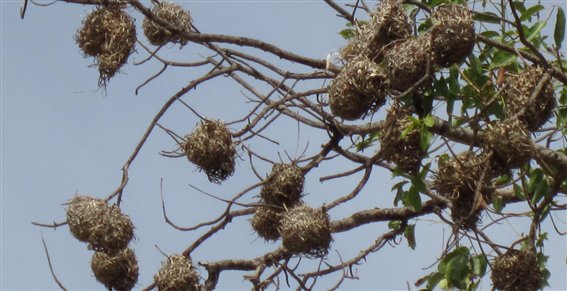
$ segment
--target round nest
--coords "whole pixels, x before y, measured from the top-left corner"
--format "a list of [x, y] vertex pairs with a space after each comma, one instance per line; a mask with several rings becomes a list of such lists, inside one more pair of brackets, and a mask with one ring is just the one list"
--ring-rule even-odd
[[285, 206], [290, 207], [296, 204], [300, 200], [303, 189], [305, 179], [301, 168], [293, 164], [274, 164], [272, 170], [260, 192], [261, 196], [266, 203], [277, 206]]
[[305, 254], [317, 257], [321, 257], [327, 254], [332, 239], [330, 231], [329, 215], [321, 209], [314, 209], [304, 205], [292, 208], [284, 213], [280, 222], [279, 232], [281, 234], [283, 246], [291, 253], [296, 254]]
[[433, 13], [431, 18], [433, 23], [433, 27], [430, 31], [432, 50], [434, 57], [434, 62], [443, 67], [448, 67], [456, 63], [463, 61], [466, 57], [472, 53], [475, 42], [475, 34], [474, 23], [471, 12], [467, 7], [456, 4], [447, 4], [441, 6]]
[[495, 289], [507, 291], [537, 290], [541, 288], [543, 275], [537, 261], [536, 255], [530, 251], [523, 251], [512, 249], [506, 253], [496, 258], [492, 264], [492, 273], [491, 278]]
[[411, 38], [399, 43], [397, 43], [390, 49], [386, 51], [384, 57], [387, 67], [389, 75], [389, 79], [391, 88], [401, 91], [404, 91], [415, 85], [419, 80], [423, 78], [427, 71], [427, 66], [431, 59], [431, 38], [427, 37], [421, 38]]
[[531, 159], [531, 154], [532, 150], [531, 141], [526, 125], [516, 118], [512, 118], [488, 126], [488, 130], [484, 133], [482, 135], [484, 143], [487, 149], [494, 150], [495, 158], [502, 162], [509, 169], [517, 168], [523, 165]]
[[158, 272], [154, 277], [158, 290], [164, 291], [199, 290], [199, 276], [192, 264], [191, 259], [182, 255], [172, 255], [167, 258]]
[[399, 169], [413, 174], [417, 174], [422, 160], [426, 153], [422, 151], [420, 143], [421, 135], [418, 128], [412, 129], [402, 140], [401, 136], [402, 132], [412, 125], [412, 121], [408, 118], [412, 114], [411, 110], [396, 102], [389, 110], [385, 121], [384, 128], [379, 137], [381, 148], [381, 156], [386, 160], [395, 163]]
[[255, 213], [251, 221], [251, 225], [258, 235], [266, 240], [277, 240], [280, 236], [278, 229], [280, 222], [283, 210], [275, 207], [267, 206], [262, 205], [256, 208]]
[[75, 38], [77, 43], [86, 55], [97, 57], [97, 62], [99, 67], [100, 79], [101, 83], [104, 83], [112, 77], [127, 60], [131, 53], [133, 52], [136, 40], [136, 31], [133, 18], [123, 11], [116, 9], [97, 8], [97, 9], [88, 14], [83, 21], [83, 26], [78, 30]]
[[[189, 12], [185, 10], [179, 5], [175, 3], [162, 2], [154, 6], [152, 10], [153, 15], [169, 24], [176, 31], [188, 31], [192, 22]], [[172, 32], [151, 20], [146, 17], [143, 22], [143, 26], [144, 34], [151, 44], [158, 46], [169, 42], [185, 45], [188, 41], [177, 33]]]
[[526, 123], [529, 131], [534, 131], [540, 128], [551, 116], [556, 105], [556, 101], [554, 96], [554, 92], [551, 81], [546, 82], [543, 87], [535, 97], [533, 101], [529, 101], [544, 73], [544, 69], [540, 67], [530, 67], [525, 69], [522, 73], [510, 77], [503, 94], [506, 101], [505, 111], [508, 117], [513, 117], [519, 115], [520, 120]]
[[132, 290], [138, 279], [138, 273], [139, 269], [135, 254], [131, 249], [125, 248], [114, 255], [110, 255], [103, 252], [95, 252], [91, 260], [91, 267], [96, 279], [108, 288], [112, 288], [119, 291], [128, 290]]
[[360, 59], [347, 63], [337, 77], [333, 80], [329, 86], [329, 103], [332, 114], [347, 120], [354, 120], [362, 117], [372, 110], [376, 110], [385, 103], [385, 90], [387, 86], [387, 75], [381, 66], [365, 58]]
[[133, 231], [134, 227], [130, 219], [127, 215], [122, 214], [119, 207], [115, 205], [109, 206], [104, 200], [88, 196], [75, 196], [68, 202], [67, 221], [71, 232], [75, 237], [81, 241], [89, 243], [92, 249], [109, 253], [114, 253], [125, 248], [133, 237]]
[[185, 141], [182, 146], [187, 158], [205, 172], [211, 182], [219, 183], [225, 180], [234, 173], [236, 152], [232, 137], [230, 132], [223, 122], [219, 120], [205, 120], [190, 134], [186, 136]]

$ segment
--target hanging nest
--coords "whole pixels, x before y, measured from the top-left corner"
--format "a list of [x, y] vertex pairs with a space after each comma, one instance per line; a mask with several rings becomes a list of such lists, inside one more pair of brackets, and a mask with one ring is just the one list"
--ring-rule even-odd
[[217, 120], [205, 120], [190, 134], [186, 136], [182, 147], [188, 159], [206, 173], [210, 181], [215, 183], [219, 183], [225, 180], [234, 173], [236, 152], [230, 131], [228, 130], [223, 121]]
[[77, 43], [86, 55], [92, 56], [96, 57], [99, 68], [100, 78], [100, 83], [105, 84], [126, 62], [131, 53], [133, 52], [136, 40], [136, 32], [133, 18], [129, 16], [126, 12], [116, 9], [97, 8], [97, 9], [88, 14], [83, 21], [83, 26], [78, 30], [75, 38]]
[[305, 254], [317, 257], [324, 257], [327, 253], [332, 239], [330, 231], [329, 215], [321, 209], [314, 209], [304, 205], [300, 205], [289, 210], [284, 213], [280, 222], [279, 232], [281, 234], [283, 246], [291, 253], [296, 254]]
[[[470, 151], [466, 151], [453, 158], [444, 157], [440, 157], [438, 161], [438, 171], [436, 176], [432, 183], [432, 189], [434, 189], [442, 196], [452, 202], [453, 206], [451, 210], [452, 219], [458, 225], [466, 229], [473, 228], [479, 220], [480, 211], [485, 207], [485, 201], [490, 201], [491, 190], [484, 187], [491, 185], [491, 180], [495, 174], [490, 162], [490, 156], [483, 154], [478, 155]], [[480, 195], [476, 198], [477, 186], [480, 181]]]
[[475, 34], [474, 23], [471, 11], [465, 6], [454, 4], [447, 4], [438, 7], [431, 17], [433, 26], [429, 33], [431, 38], [432, 51], [434, 56], [434, 62], [440, 66], [447, 67], [460, 62], [465, 58], [472, 53], [475, 42]]
[[420, 143], [421, 139], [421, 135], [418, 128], [414, 128], [406, 134], [404, 138], [401, 137], [402, 133], [413, 123], [409, 118], [412, 114], [411, 110], [396, 102], [389, 110], [384, 124], [384, 128], [379, 137], [381, 148], [381, 156], [386, 160], [395, 163], [399, 169], [412, 174], [417, 174], [422, 160], [426, 153], [422, 151]]
[[199, 290], [199, 276], [192, 264], [191, 259], [182, 255], [172, 255], [167, 258], [158, 272], [154, 277], [158, 290], [164, 291]]
[[107, 9], [111, 9], [118, 10], [123, 9], [127, 7], [128, 1], [124, 0], [96, 0], [93, 2], [97, 5], [99, 5], [106, 8]]
[[507, 253], [496, 258], [492, 264], [492, 273], [491, 278], [495, 289], [507, 291], [537, 290], [541, 288], [543, 275], [535, 254], [530, 251], [510, 249]]
[[531, 158], [531, 154], [532, 150], [531, 141], [526, 125], [516, 118], [513, 118], [498, 122], [493, 125], [488, 125], [488, 130], [484, 133], [482, 135], [484, 143], [487, 149], [494, 150], [495, 158], [499, 160], [509, 169], [517, 168], [528, 162]]
[[301, 168], [293, 164], [274, 164], [272, 170], [260, 192], [262, 199], [268, 204], [275, 205], [279, 207], [290, 207], [296, 204], [300, 200], [303, 189], [305, 179]]
[[104, 200], [88, 196], [75, 196], [68, 202], [67, 221], [71, 232], [75, 237], [81, 241], [89, 243], [92, 249], [109, 253], [114, 253], [125, 248], [133, 237], [133, 231], [134, 227], [130, 219], [127, 215], [122, 214], [119, 207], [115, 205], [109, 206]]
[[397, 43], [387, 50], [384, 57], [389, 75], [389, 81], [391, 88], [395, 89], [399, 91], [404, 91], [413, 86], [424, 77], [427, 72], [427, 67], [431, 59], [431, 38], [427, 37], [423, 37], [421, 38], [411, 38], [401, 42]]
[[372, 110], [376, 110], [385, 103], [385, 90], [387, 86], [387, 75], [381, 66], [365, 58], [360, 58], [347, 64], [329, 86], [329, 103], [332, 114], [347, 120], [354, 120], [362, 117]]
[[266, 240], [270, 240], [274, 241], [280, 238], [280, 234], [278, 229], [282, 215], [283, 209], [278, 208], [266, 205], [262, 205], [256, 208], [255, 213], [251, 221], [251, 225], [258, 235]]
[[554, 91], [550, 80], [547, 81], [534, 99], [530, 100], [539, 82], [542, 78], [544, 73], [544, 69], [540, 67], [529, 67], [519, 74], [510, 77], [503, 94], [504, 98], [506, 102], [505, 111], [508, 117], [513, 117], [518, 115], [519, 119], [527, 124], [528, 130], [534, 131], [540, 128], [551, 116], [556, 105], [556, 101], [554, 95]]
[[177, 43], [184, 45], [188, 42], [182, 36], [175, 32], [189, 31], [192, 20], [188, 11], [184, 10], [181, 6], [175, 3], [165, 2], [161, 2], [154, 6], [152, 10], [153, 15], [169, 24], [174, 29], [175, 33], [166, 28], [165, 28], [146, 17], [143, 22], [143, 29], [146, 37], [152, 45], [160, 46], [168, 42]]
[[135, 254], [131, 249], [125, 248], [114, 255], [110, 255], [103, 252], [95, 252], [91, 260], [91, 267], [96, 279], [110, 289], [111, 288], [120, 291], [128, 291], [133, 289], [138, 279], [138, 273], [139, 269]]

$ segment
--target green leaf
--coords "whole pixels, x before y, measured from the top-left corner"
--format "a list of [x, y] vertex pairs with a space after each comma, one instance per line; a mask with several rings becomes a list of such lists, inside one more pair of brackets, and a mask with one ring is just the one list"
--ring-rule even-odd
[[562, 46], [563, 40], [564, 40], [565, 34], [566, 19], [564, 11], [560, 6], [558, 9], [555, 26], [554, 33], [554, 40], [557, 47], [559, 50]]
[[468, 256], [460, 255], [450, 260], [447, 265], [447, 272], [445, 277], [449, 280], [450, 283], [458, 288], [462, 289], [466, 288], [467, 284], [466, 280], [470, 271], [468, 267]]
[[536, 37], [538, 36], [541, 31], [545, 26], [547, 22], [545, 21], [540, 21], [535, 24], [527, 30], [526, 35], [525, 35], [527, 40], [530, 41]]
[[544, 246], [544, 241], [547, 240], [548, 240], [548, 233], [546, 232], [542, 232], [544, 233], [541, 233], [536, 241], [535, 246], [539, 248]]
[[416, 190], [422, 193], [426, 193], [427, 192], [427, 188], [425, 183], [423, 179], [421, 177], [417, 176], [413, 176], [411, 180], [412, 184], [412, 187], [415, 187]]
[[438, 286], [442, 279], [444, 279], [444, 274], [437, 272], [430, 276], [427, 282], [426, 288], [430, 290], [432, 290], [437, 286]]
[[458, 256], [464, 256], [468, 257], [469, 255], [469, 249], [466, 247], [461, 246], [457, 248], [453, 251], [447, 254], [441, 261], [438, 266], [438, 270], [440, 273], [447, 274], [447, 265], [449, 261]]
[[546, 179], [542, 179], [537, 185], [537, 187], [535, 190], [534, 196], [532, 198], [532, 203], [535, 204], [539, 202], [542, 198], [546, 196], [549, 191], [549, 185]]
[[500, 197], [496, 195], [492, 195], [492, 204], [496, 212], [500, 214], [505, 205], [501, 197]]
[[498, 68], [507, 66], [517, 61], [517, 55], [504, 51], [497, 51], [494, 56], [489, 66], [489, 70], [492, 70]]
[[424, 118], [423, 123], [424, 125], [429, 128], [433, 127], [433, 126], [435, 123], [435, 119], [432, 115], [428, 115]]
[[420, 130], [420, 145], [422, 152], [426, 153], [430, 145], [433, 138], [433, 134], [426, 129], [428, 128], [422, 127]]
[[513, 186], [515, 196], [519, 199], [522, 200], [526, 200], [526, 198], [525, 194], [523, 190], [519, 185], [515, 184]]
[[474, 15], [473, 14], [473, 19], [477, 21], [485, 22], [487, 23], [500, 24], [501, 21], [499, 17], [495, 14], [491, 12], [484, 12], [482, 13], [478, 13]]
[[415, 250], [416, 245], [415, 232], [415, 224], [411, 225], [407, 225], [404, 231], [404, 236], [406, 239], [408, 243], [408, 246], [413, 250]]
[[473, 273], [474, 275], [479, 277], [483, 277], [485, 273], [487, 268], [488, 262], [485, 256], [481, 254], [482, 255], [477, 255], [472, 257], [471, 259], [473, 268]]
[[397, 220], [393, 220], [388, 223], [388, 228], [392, 230], [396, 230], [400, 229], [402, 222], [403, 221]]
[[543, 179], [544, 175], [543, 171], [541, 169], [537, 168], [530, 173], [530, 179], [527, 186], [527, 191], [532, 194], [536, 191], [539, 184]]
[[405, 194], [403, 198], [403, 202], [405, 206], [412, 207], [417, 212], [421, 211], [422, 208], [421, 199], [419, 192], [413, 185]]
[[546, 8], [542, 5], [536, 5], [532, 7], [531, 7], [523, 12], [520, 18], [523, 21], [531, 21], [531, 18], [532, 16], [540, 11], [544, 10]]
[[353, 38], [355, 34], [353, 29], [348, 28], [340, 31], [339, 33], [343, 38], [347, 40]]

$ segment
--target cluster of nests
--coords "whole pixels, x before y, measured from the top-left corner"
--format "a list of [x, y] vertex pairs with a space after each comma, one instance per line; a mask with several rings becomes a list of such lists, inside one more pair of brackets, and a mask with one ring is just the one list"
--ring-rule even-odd
[[317, 257], [323, 256], [327, 254], [332, 239], [330, 231], [330, 224], [329, 217], [323, 209], [314, 209], [302, 203], [301, 199], [304, 183], [304, 175], [300, 167], [294, 164], [275, 164], [264, 185], [261, 190], [261, 200], [251, 221], [252, 226], [259, 236], [267, 240], [276, 240], [280, 238], [285, 249], [292, 254], [305, 254]]
[[189, 161], [198, 166], [200, 170], [204, 171], [211, 182], [219, 183], [225, 180], [233, 174], [235, 169], [235, 162], [236, 152], [231, 133], [222, 120], [207, 120], [202, 121], [194, 131], [186, 136], [182, 145], [182, 149]]
[[[104, 84], [114, 76], [125, 63], [134, 50], [136, 41], [136, 29], [133, 18], [125, 12], [126, 2], [122, 1], [100, 0], [97, 8], [89, 13], [82, 21], [82, 26], [76, 33], [75, 40], [85, 55], [95, 57], [95, 61], [98, 66], [100, 76], [99, 83]], [[144, 19], [143, 28], [147, 39], [154, 45], [162, 45], [168, 42], [186, 44], [185, 40], [176, 32], [189, 30], [191, 19], [189, 13], [177, 4], [162, 2], [152, 8], [152, 13], [161, 20], [169, 24], [166, 29], [150, 19]]]
[[109, 288], [120, 290], [131, 290], [137, 282], [138, 276], [138, 265], [134, 251], [127, 247], [134, 235], [133, 231], [134, 227], [129, 217], [121, 212], [119, 207], [115, 205], [110, 205], [104, 200], [88, 196], [77, 195], [68, 202], [67, 220], [71, 233], [80, 241], [89, 243], [89, 248], [96, 250], [91, 261], [91, 267], [97, 280]]
[[532, 251], [510, 249], [509, 251], [495, 259], [492, 264], [492, 272], [491, 279], [495, 289], [509, 291], [532, 290], [539, 290], [542, 286], [543, 273], [538, 263], [536, 254]]

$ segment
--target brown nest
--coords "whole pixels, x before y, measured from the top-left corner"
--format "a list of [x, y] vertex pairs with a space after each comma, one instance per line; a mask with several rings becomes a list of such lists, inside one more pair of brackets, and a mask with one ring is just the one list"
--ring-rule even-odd
[[266, 205], [262, 205], [256, 208], [255, 213], [251, 221], [251, 225], [258, 235], [266, 240], [275, 240], [279, 239], [280, 235], [278, 229], [283, 211], [283, 208], [278, 208]]
[[384, 125], [384, 129], [379, 136], [381, 147], [380, 153], [385, 160], [395, 163], [399, 169], [414, 174], [418, 172], [422, 160], [426, 153], [422, 151], [420, 143], [421, 139], [421, 135], [418, 128], [415, 128], [410, 131], [402, 139], [401, 135], [408, 127], [412, 125], [412, 122], [409, 118], [412, 114], [411, 110], [395, 102], [388, 112]]
[[183, 149], [188, 159], [206, 173], [211, 182], [219, 183], [225, 180], [234, 173], [236, 152], [232, 137], [230, 132], [223, 122], [219, 120], [205, 120], [190, 134], [186, 136], [183, 145]]
[[528, 130], [534, 131], [541, 127], [551, 116], [556, 105], [556, 101], [554, 95], [554, 91], [550, 80], [546, 82], [541, 90], [540, 90], [532, 101], [531, 98], [539, 82], [542, 78], [544, 73], [544, 69], [540, 67], [529, 67], [519, 74], [509, 77], [509, 80], [504, 91], [504, 98], [506, 102], [505, 111], [508, 117], [512, 117], [517, 116], [519, 119], [527, 124]]
[[165, 28], [146, 17], [143, 22], [143, 26], [144, 34], [151, 44], [158, 46], [170, 42], [184, 45], [188, 42], [180, 34], [175, 32], [189, 31], [192, 20], [188, 11], [184, 10], [180, 5], [168, 2], [162, 2], [154, 6], [152, 10], [153, 15], [158, 18], [169, 24], [173, 30]]
[[154, 277], [158, 290], [163, 291], [199, 290], [199, 275], [193, 266], [190, 258], [182, 255], [172, 255], [167, 258], [158, 272]]
[[291, 253], [296, 254], [305, 254], [317, 257], [321, 257], [327, 254], [332, 239], [330, 231], [329, 215], [321, 209], [314, 209], [304, 205], [300, 205], [289, 210], [284, 213], [280, 222], [279, 232], [281, 234], [283, 246]]
[[531, 159], [531, 154], [532, 150], [531, 141], [526, 125], [516, 118], [513, 118], [498, 122], [493, 125], [489, 125], [487, 131], [482, 134], [484, 143], [487, 149], [494, 151], [495, 158], [502, 162], [509, 169], [517, 168], [523, 165]]
[[496, 258], [492, 264], [492, 273], [491, 278], [495, 289], [511, 291], [537, 290], [541, 288], [543, 275], [535, 254], [530, 251], [510, 249], [507, 253]]
[[301, 168], [293, 164], [274, 164], [272, 170], [260, 192], [263, 200], [267, 203], [273, 205], [290, 207], [297, 203], [300, 200], [304, 185], [304, 181], [305, 179]]
[[109, 253], [114, 253], [125, 248], [133, 237], [133, 231], [134, 227], [130, 219], [127, 215], [122, 214], [119, 207], [115, 205], [110, 206], [103, 200], [88, 196], [75, 196], [68, 202], [67, 221], [71, 232], [75, 237], [81, 241], [89, 243], [92, 249]]
[[92, 56], [96, 57], [99, 68], [100, 78], [100, 82], [104, 84], [114, 75], [127, 60], [131, 53], [133, 52], [136, 40], [136, 32], [133, 18], [123, 11], [116, 9], [97, 8], [86, 16], [83, 22], [83, 26], [78, 30], [75, 38], [77, 43], [86, 55]]
[[384, 57], [387, 67], [389, 75], [389, 81], [391, 88], [401, 91], [405, 91], [416, 84], [420, 80], [424, 77], [427, 72], [427, 67], [431, 60], [431, 38], [427, 37], [423, 37], [419, 38], [411, 38], [401, 42], [397, 43], [387, 50]]
[[471, 54], [475, 43], [475, 34], [474, 23], [471, 12], [467, 7], [456, 4], [446, 4], [439, 7], [432, 15], [433, 26], [429, 33], [431, 38], [432, 49], [435, 63], [443, 67], [448, 67], [453, 64], [458, 63]]
[[387, 86], [387, 75], [381, 66], [365, 58], [360, 58], [348, 63], [345, 66], [336, 78], [331, 83], [329, 87], [329, 102], [330, 108], [333, 114], [347, 120], [354, 120], [362, 117], [370, 111], [377, 109], [385, 103], [385, 90]]
[[110, 255], [103, 252], [95, 252], [91, 260], [91, 267], [96, 279], [108, 288], [112, 288], [119, 291], [132, 290], [138, 279], [138, 273], [139, 269], [135, 254], [131, 249], [126, 248], [113, 255]]

